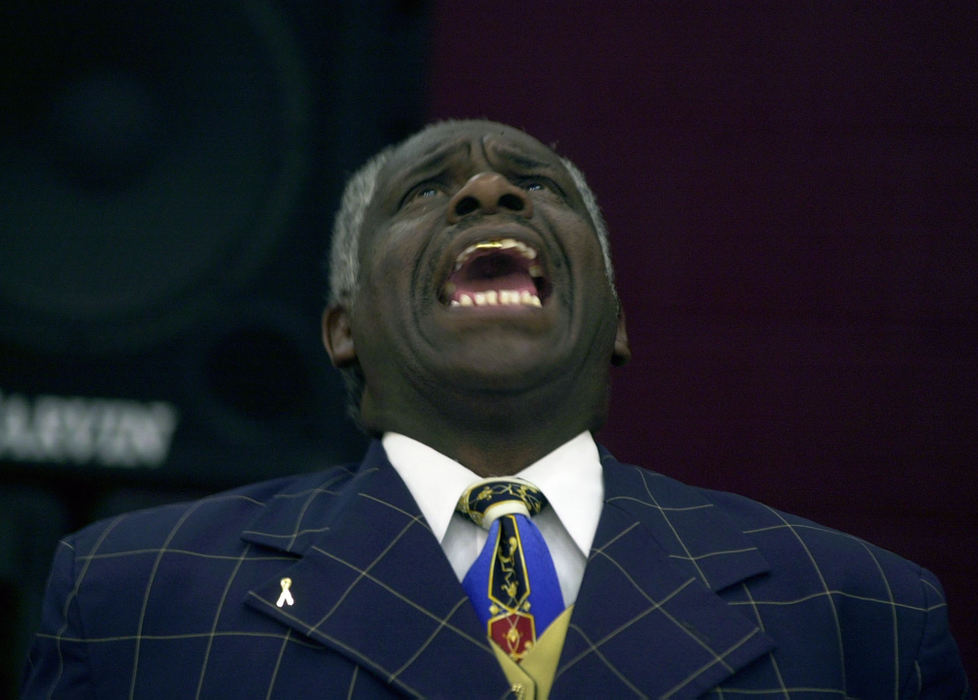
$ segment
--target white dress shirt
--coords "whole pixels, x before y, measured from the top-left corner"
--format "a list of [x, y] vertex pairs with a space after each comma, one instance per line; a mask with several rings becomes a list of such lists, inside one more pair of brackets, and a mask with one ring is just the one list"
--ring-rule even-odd
[[[589, 432], [583, 432], [516, 474], [540, 488], [550, 505], [533, 518], [546, 541], [555, 565], [565, 605], [575, 603], [600, 515], [604, 496], [601, 464], [596, 444]], [[456, 461], [413, 439], [397, 433], [385, 433], [381, 441], [388, 458], [407, 486], [461, 582], [487, 540], [488, 532], [454, 510], [463, 491], [482, 478]]]

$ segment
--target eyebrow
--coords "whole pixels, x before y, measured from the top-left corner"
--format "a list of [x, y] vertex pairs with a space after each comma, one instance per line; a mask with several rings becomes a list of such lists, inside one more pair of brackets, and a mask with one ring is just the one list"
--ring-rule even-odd
[[484, 140], [484, 148], [487, 148], [494, 152], [511, 163], [526, 169], [554, 169], [555, 163], [539, 160], [528, 155], [517, 146], [503, 142], [488, 143]]
[[401, 181], [410, 181], [420, 173], [443, 166], [446, 161], [458, 151], [464, 148], [469, 148], [470, 144], [466, 139], [439, 142], [424, 152], [404, 170], [397, 175]]

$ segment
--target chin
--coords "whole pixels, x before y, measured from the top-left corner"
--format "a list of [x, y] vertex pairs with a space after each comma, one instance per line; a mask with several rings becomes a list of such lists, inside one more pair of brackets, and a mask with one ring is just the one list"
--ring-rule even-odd
[[500, 366], [497, 362], [490, 365], [459, 367], [444, 372], [445, 386], [455, 393], [465, 396], [499, 397], [529, 395], [540, 387], [552, 383], [551, 373], [536, 367], [515, 368], [510, 366]]
[[497, 338], [480, 343], [470, 344], [444, 356], [437, 373], [453, 384], [489, 384], [489, 388], [509, 389], [524, 386], [530, 387], [553, 380], [568, 365], [567, 360], [554, 351], [555, 344], [536, 342], [529, 343], [522, 340], [503, 341]]

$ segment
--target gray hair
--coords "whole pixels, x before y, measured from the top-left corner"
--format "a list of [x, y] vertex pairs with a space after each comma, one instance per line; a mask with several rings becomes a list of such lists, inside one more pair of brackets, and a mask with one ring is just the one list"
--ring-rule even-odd
[[[349, 305], [353, 301], [359, 282], [359, 240], [365, 212], [375, 194], [380, 171], [402, 144], [386, 148], [371, 158], [357, 171], [348, 180], [342, 196], [340, 207], [334, 220], [328, 269], [330, 285], [329, 303]], [[593, 192], [587, 183], [583, 174], [570, 160], [560, 157], [561, 162], [570, 175], [582, 199], [596, 232], [604, 260], [606, 275], [617, 302], [617, 295], [607, 227]], [[427, 127], [417, 135], [447, 123], [439, 122]]]
[[330, 288], [329, 293], [329, 304], [351, 304], [359, 280], [359, 238], [366, 210], [374, 196], [380, 171], [395, 151], [397, 147], [388, 147], [372, 157], [348, 179], [341, 200], [339, 209], [334, 220], [328, 266]]

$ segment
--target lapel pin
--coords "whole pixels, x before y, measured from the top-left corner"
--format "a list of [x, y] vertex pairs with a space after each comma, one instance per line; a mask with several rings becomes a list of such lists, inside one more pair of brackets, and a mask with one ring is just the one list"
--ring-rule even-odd
[[281, 579], [280, 583], [281, 587], [281, 593], [275, 605], [280, 608], [286, 604], [290, 606], [294, 605], [294, 599], [290, 591], [292, 580], [291, 578], [286, 577]]

